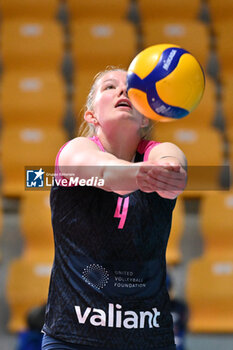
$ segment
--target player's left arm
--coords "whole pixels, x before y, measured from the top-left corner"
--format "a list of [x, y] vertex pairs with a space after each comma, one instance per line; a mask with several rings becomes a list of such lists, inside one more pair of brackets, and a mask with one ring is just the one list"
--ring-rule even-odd
[[174, 199], [175, 198], [184, 191], [187, 181], [187, 161], [185, 156], [181, 149], [174, 144], [168, 142], [164, 142], [152, 148], [147, 159], [155, 164], [156, 164], [155, 170], [150, 174], [155, 180], [155, 191], [162, 197], [170, 199]]

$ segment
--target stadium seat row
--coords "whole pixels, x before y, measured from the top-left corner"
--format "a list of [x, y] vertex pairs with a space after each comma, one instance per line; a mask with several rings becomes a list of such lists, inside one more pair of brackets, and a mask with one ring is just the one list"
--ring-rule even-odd
[[[12, 61], [12, 69], [4, 67], [2, 79], [2, 93], [0, 97], [1, 101], [3, 126], [4, 128], [17, 125], [28, 127], [46, 126], [56, 126], [60, 127], [66, 110], [66, 98], [65, 85], [60, 74], [52, 69], [43, 69], [38, 72], [35, 67], [43, 61], [46, 62], [47, 55], [51, 58], [51, 52], [44, 55], [44, 60], [38, 59], [38, 42], [31, 39], [30, 49], [26, 50], [27, 45], [23, 48], [25, 49], [13, 54], [10, 49], [13, 60], [20, 62], [17, 57], [21, 57], [22, 69], [16, 69]], [[78, 66], [75, 70], [74, 79], [74, 93], [73, 98], [75, 115], [79, 126], [80, 115], [80, 111], [83, 106], [94, 75], [100, 69], [106, 66], [109, 61], [115, 64], [123, 63], [126, 68], [136, 51], [135, 36], [129, 23], [125, 23], [127, 29], [131, 28], [128, 37], [125, 35], [123, 27], [116, 26], [116, 38], [122, 37], [129, 38], [132, 45], [128, 45], [122, 40], [114, 40], [114, 45], [112, 45], [112, 34], [111, 29], [115, 24], [110, 24], [107, 26], [93, 26], [89, 23], [76, 23], [73, 28], [74, 32], [78, 30], [77, 40], [73, 39], [77, 52], [73, 49], [74, 57], [77, 55]], [[197, 110], [192, 113], [189, 117], [176, 123], [175, 127], [181, 129], [190, 128], [201, 129], [206, 128], [206, 136], [203, 140], [203, 148], [207, 147], [207, 134], [217, 134], [215, 129], [207, 130], [210, 127], [214, 120], [216, 108], [216, 95], [214, 83], [207, 77], [206, 90], [203, 99]], [[223, 97], [223, 104], [227, 120], [227, 124], [232, 125], [231, 108], [232, 85], [231, 80], [226, 78], [226, 82]], [[217, 135], [215, 145], [218, 150], [215, 154], [217, 159], [216, 163], [218, 167], [223, 160], [221, 156], [221, 143], [220, 136]], [[87, 42], [91, 43], [89, 50], [82, 40], [88, 27], [90, 29], [89, 34], [96, 29], [98, 36], [93, 35], [89, 37]], [[159, 126], [156, 132], [162, 139], [163, 125]], [[29, 61], [32, 62], [32, 56], [36, 58], [34, 67], [28, 68]], [[186, 138], [196, 131], [186, 132]], [[188, 157], [194, 159], [194, 154], [188, 152]], [[98, 56], [99, 52], [99, 61], [93, 60], [93, 56]], [[86, 47], [83, 53], [77, 47]], [[28, 63], [27, 60], [27, 55], [23, 56], [25, 51], [28, 51]], [[165, 133], [164, 140], [168, 136], [174, 137]], [[103, 46], [108, 49], [105, 51], [101, 50]], [[13, 34], [9, 35], [8, 42]], [[3, 157], [3, 166], [6, 158]], [[108, 42], [110, 46], [104, 45]], [[94, 52], [90, 51], [95, 47]], [[167, 133], [169, 128], [166, 125]], [[124, 59], [122, 54], [124, 50]], [[54, 56], [57, 59], [56, 53]]]
[[211, 20], [213, 22], [228, 18], [232, 18], [232, 11], [228, 11], [233, 8], [231, 0], [224, 0], [220, 2], [217, 0], [192, 0], [188, 1], [182, 0], [178, 0], [175, 2], [172, 0], [167, 0], [165, 3], [158, 0], [147, 0], [89, 0], [88, 2], [84, 0], [42, 0], [39, 2], [35, 0], [24, 0], [23, 3], [19, 0], [10, 0], [8, 1], [0, 0], [0, 10], [2, 18], [43, 18], [54, 19], [59, 11], [60, 6], [66, 4], [68, 9], [70, 20], [77, 20], [86, 17], [92, 18], [96, 17], [109, 18], [124, 18], [129, 11], [131, 5], [137, 5], [140, 16], [143, 19], [155, 19], [162, 18], [173, 19], [174, 17], [179, 18], [194, 19], [199, 18], [200, 14], [203, 10], [204, 5], [207, 5]]

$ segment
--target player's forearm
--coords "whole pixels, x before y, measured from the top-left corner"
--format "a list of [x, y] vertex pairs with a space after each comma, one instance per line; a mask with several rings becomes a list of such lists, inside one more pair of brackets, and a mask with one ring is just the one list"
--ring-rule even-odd
[[[132, 163], [118, 158], [107, 152], [103, 152], [97, 151], [90, 154], [85, 153], [76, 155], [78, 157], [73, 157], [72, 162], [72, 166], [69, 167], [69, 171], [76, 177], [87, 180], [93, 177], [104, 180], [100, 182], [105, 184], [101, 188], [107, 191], [115, 192], [122, 195], [133, 192], [138, 189], [136, 181], [136, 177], [140, 163]], [[96, 183], [99, 184], [98, 180]]]
[[103, 189], [110, 191], [115, 192], [122, 195], [130, 193], [138, 189], [136, 178], [138, 170], [140, 164], [133, 163], [120, 159], [109, 153], [105, 152], [100, 155], [98, 151], [98, 159], [95, 160], [97, 169], [96, 170], [98, 177], [103, 179], [104, 183]]
[[104, 181], [106, 190], [115, 192], [119, 194], [124, 195], [133, 192], [138, 189], [136, 178], [138, 173], [139, 165], [140, 164], [136, 164], [119, 160], [119, 162], [114, 162], [110, 164], [103, 166], [102, 170], [102, 174]]

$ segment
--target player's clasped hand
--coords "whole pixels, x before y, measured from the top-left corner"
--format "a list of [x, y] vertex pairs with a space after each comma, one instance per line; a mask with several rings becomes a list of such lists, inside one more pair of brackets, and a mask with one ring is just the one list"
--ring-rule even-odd
[[182, 193], [186, 185], [187, 179], [187, 172], [179, 163], [173, 160], [162, 159], [156, 162], [147, 161], [139, 168], [137, 176], [137, 183], [140, 190], [148, 193], [153, 192], [157, 192], [161, 197], [169, 199], [173, 199], [177, 197], [181, 193]]

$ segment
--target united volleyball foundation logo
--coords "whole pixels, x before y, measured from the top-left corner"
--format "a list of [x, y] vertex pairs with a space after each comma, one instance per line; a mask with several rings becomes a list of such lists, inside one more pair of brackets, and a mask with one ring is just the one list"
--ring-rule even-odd
[[86, 283], [98, 289], [103, 289], [107, 284], [109, 280], [109, 274], [107, 270], [102, 266], [98, 264], [91, 264], [88, 266], [83, 270], [82, 277]]

